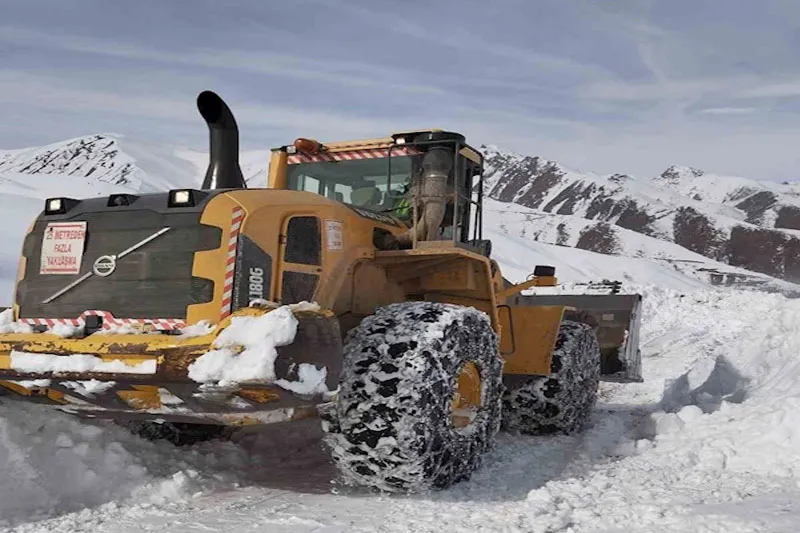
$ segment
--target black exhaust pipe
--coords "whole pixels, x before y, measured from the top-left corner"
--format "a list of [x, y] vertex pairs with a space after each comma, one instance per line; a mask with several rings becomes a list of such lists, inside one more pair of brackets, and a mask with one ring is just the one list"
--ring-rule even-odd
[[215, 93], [211, 91], [204, 91], [197, 96], [197, 109], [208, 125], [210, 142], [209, 151], [209, 164], [201, 189], [243, 189], [247, 188], [239, 163], [239, 136], [237, 124], [231, 111], [222, 99]]

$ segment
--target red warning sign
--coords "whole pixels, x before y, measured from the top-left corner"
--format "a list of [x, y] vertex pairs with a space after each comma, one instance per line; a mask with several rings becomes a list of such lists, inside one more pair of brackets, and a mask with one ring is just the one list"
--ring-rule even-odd
[[42, 242], [40, 269], [40, 274], [78, 274], [80, 270], [86, 235], [86, 222], [56, 222], [48, 224], [45, 230]]

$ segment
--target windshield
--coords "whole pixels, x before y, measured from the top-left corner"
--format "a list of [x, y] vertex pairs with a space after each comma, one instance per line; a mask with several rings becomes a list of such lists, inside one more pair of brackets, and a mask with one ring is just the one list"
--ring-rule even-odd
[[414, 160], [421, 156], [396, 156], [391, 158], [391, 179], [389, 179], [389, 157], [301, 163], [289, 165], [287, 169], [287, 184], [289, 189], [316, 193], [337, 201], [377, 211], [392, 211], [408, 189], [413, 171], [417, 166]]

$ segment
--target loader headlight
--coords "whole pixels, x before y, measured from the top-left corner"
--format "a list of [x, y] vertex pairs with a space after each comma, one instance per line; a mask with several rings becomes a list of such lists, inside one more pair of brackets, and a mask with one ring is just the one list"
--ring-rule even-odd
[[202, 203], [210, 194], [209, 190], [186, 189], [175, 189], [168, 192], [168, 208], [181, 207], [194, 207]]
[[194, 198], [192, 190], [174, 190], [169, 192], [169, 201], [168, 203], [169, 207], [187, 207], [194, 206]]
[[54, 198], [47, 201], [46, 210], [48, 214], [61, 212], [64, 205], [62, 198]]
[[45, 215], [65, 214], [66, 212], [79, 203], [79, 201], [71, 198], [60, 197], [58, 198], [50, 198], [45, 201]]

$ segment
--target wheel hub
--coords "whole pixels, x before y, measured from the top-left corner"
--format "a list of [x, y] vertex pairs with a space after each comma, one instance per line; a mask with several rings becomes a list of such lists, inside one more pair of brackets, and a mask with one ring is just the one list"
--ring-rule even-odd
[[471, 424], [478, 412], [482, 402], [482, 384], [480, 372], [474, 362], [469, 361], [463, 365], [459, 373], [457, 385], [451, 403], [451, 419], [453, 427], [457, 429], [462, 429], [467, 427]]

